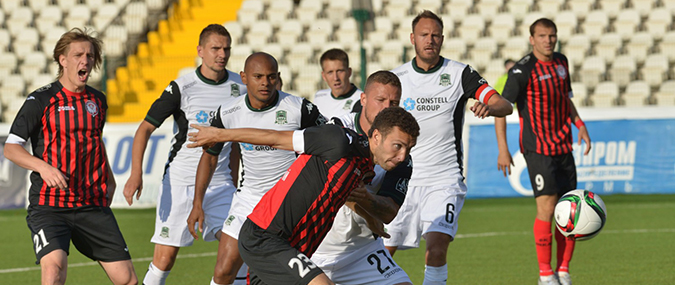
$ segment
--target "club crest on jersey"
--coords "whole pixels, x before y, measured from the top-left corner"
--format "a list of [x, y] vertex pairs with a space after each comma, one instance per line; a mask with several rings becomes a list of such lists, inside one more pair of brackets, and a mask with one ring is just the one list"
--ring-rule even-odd
[[287, 112], [284, 110], [280, 110], [276, 112], [276, 117], [275, 124], [283, 125], [288, 123], [287, 118]]
[[235, 84], [232, 84], [231, 87], [231, 96], [236, 97], [240, 96], [240, 90], [239, 85]]
[[169, 228], [165, 226], [161, 229], [160, 237], [165, 238], [169, 238]]
[[88, 113], [92, 115], [92, 117], [94, 117], [99, 114], [99, 109], [97, 105], [97, 104], [90, 100], [88, 100], [85, 102], [85, 106]]
[[567, 73], [564, 67], [565, 66], [559, 65], [556, 68], [556, 72], [560, 78], [565, 79], [567, 75]]
[[439, 85], [446, 87], [451, 85], [452, 84], [450, 75], [446, 73], [443, 73], [442, 75], [441, 73]]
[[352, 99], [348, 99], [343, 107], [343, 110], [350, 110], [351, 108], [351, 104], [352, 106], [353, 101]]

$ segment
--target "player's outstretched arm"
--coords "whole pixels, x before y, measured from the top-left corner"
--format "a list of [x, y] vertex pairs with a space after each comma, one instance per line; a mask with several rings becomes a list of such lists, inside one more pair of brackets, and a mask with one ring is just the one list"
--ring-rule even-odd
[[144, 120], [139, 126], [134, 136], [132, 148], [132, 163], [130, 176], [125, 184], [123, 192], [125, 198], [128, 204], [132, 206], [134, 193], [137, 201], [140, 197], [143, 189], [142, 172], [142, 164], [145, 150], [146, 150], [149, 139], [151, 135], [156, 129], [156, 127]]
[[50, 165], [46, 162], [32, 155], [20, 144], [6, 143], [4, 147], [4, 154], [6, 158], [21, 167], [29, 170], [38, 172], [47, 186], [63, 189], [68, 189], [68, 177], [65, 175], [58, 169]]
[[203, 205], [205, 193], [218, 163], [218, 155], [213, 155], [205, 151], [204, 150], [200, 159], [196, 174], [196, 177], [194, 193], [193, 206], [190, 214], [187, 220], [189, 230], [192, 236], [196, 239], [198, 239], [198, 235], [195, 231], [195, 224], [197, 224], [200, 232], [203, 232], [204, 212], [202, 207]]
[[292, 141], [293, 131], [279, 131], [263, 129], [246, 128], [234, 129], [224, 129], [212, 127], [208, 127], [193, 124], [190, 126], [198, 130], [198, 132], [188, 133], [189, 139], [192, 143], [186, 145], [190, 148], [201, 147], [209, 147], [220, 142], [239, 142], [248, 143], [256, 145], [265, 145], [284, 150], [294, 150]]
[[507, 172], [510, 176], [511, 172], [511, 167], [514, 163], [512, 157], [508, 148], [508, 144], [506, 138], [506, 119], [503, 117], [495, 117], [495, 129], [499, 152], [498, 157], [498, 170], [502, 171], [505, 177], [507, 176]]

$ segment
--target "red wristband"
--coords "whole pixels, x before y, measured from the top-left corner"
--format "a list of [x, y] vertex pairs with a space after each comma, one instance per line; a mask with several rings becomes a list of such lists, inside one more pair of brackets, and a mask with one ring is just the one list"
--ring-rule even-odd
[[579, 120], [575, 121], [575, 126], [579, 129], [583, 126], [585, 126], [585, 124], [581, 119], [577, 119]]

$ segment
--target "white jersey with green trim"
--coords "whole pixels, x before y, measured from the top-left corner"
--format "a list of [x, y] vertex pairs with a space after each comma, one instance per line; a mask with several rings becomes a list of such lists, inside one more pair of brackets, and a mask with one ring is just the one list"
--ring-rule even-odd
[[337, 98], [333, 96], [330, 89], [326, 89], [320, 90], [315, 94], [313, 102], [319, 109], [324, 117], [328, 119], [350, 114], [354, 106], [360, 99], [362, 91], [352, 84], [352, 89], [346, 94]]
[[[227, 129], [238, 128], [270, 129], [282, 131], [286, 130], [290, 131], [303, 129], [310, 126], [323, 124], [327, 121], [321, 116], [315, 105], [305, 99], [278, 91], [276, 101], [269, 106], [259, 110], [252, 108], [247, 96], [242, 96], [231, 104], [223, 105], [219, 111], [218, 116], [211, 125]], [[287, 170], [296, 158], [295, 152], [283, 150], [268, 146], [254, 145], [246, 143], [239, 143], [243, 169], [240, 188], [237, 196], [244, 197], [255, 205], [266, 192], [274, 186]], [[220, 152], [218, 144], [207, 151], [213, 154]]]
[[[174, 135], [171, 142], [171, 148], [165, 168], [164, 179], [169, 179], [170, 184], [188, 186], [195, 184], [197, 167], [203, 151], [199, 148], [187, 148], [187, 133], [197, 130], [189, 126], [192, 124], [208, 126], [214, 118], [219, 105], [229, 105], [238, 97], [247, 92], [246, 86], [242, 84], [241, 77], [236, 73], [227, 70], [227, 76], [218, 82], [203, 77], [198, 68], [193, 72], [186, 74], [172, 81], [165, 89], [162, 94], [151, 106], [145, 118], [146, 121], [156, 127], [161, 126], [165, 119], [174, 116]], [[230, 148], [229, 143], [226, 147], [228, 151], [219, 156], [217, 165], [211, 183], [222, 183], [232, 180], [230, 172], [229, 161]]]
[[[477, 99], [484, 103], [496, 92], [487, 83], [473, 68], [465, 64], [440, 57], [439, 62], [428, 71], [419, 68], [414, 59], [393, 70], [400, 80], [402, 85], [401, 105], [416, 118], [420, 126], [420, 133], [416, 145], [411, 151], [415, 168], [409, 186], [432, 186], [453, 184], [459, 181], [463, 186], [462, 133], [466, 105], [469, 98]], [[467, 188], [463, 187], [461, 191], [465, 192]]]

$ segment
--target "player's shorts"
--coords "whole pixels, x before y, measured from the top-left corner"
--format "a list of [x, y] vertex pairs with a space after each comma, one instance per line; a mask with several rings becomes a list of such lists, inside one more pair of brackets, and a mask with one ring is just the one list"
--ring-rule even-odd
[[523, 154], [526, 161], [531, 183], [535, 198], [544, 195], [556, 195], [561, 196], [571, 190], [577, 189], [577, 179], [576, 168], [573, 156], [571, 153], [555, 156], [548, 156], [532, 152], [527, 152]]
[[233, 197], [232, 202], [228, 215], [226, 219], [222, 225], [222, 232], [236, 239], [238, 239], [241, 227], [247, 219], [247, 216], [251, 214], [257, 203], [258, 202], [251, 202], [250, 195], [240, 194], [243, 192], [236, 192]]
[[448, 186], [409, 186], [406, 198], [397, 215], [391, 223], [384, 226], [391, 238], [383, 238], [385, 246], [403, 249], [415, 248], [419, 247], [420, 238], [429, 232], [437, 232], [444, 233], [454, 238], [457, 231], [459, 215], [465, 199], [466, 188], [462, 182]]
[[[188, 229], [187, 220], [192, 209], [194, 197], [194, 186], [172, 186], [167, 182], [163, 182], [161, 187], [158, 201], [154, 235], [150, 241], [154, 243], [171, 246], [182, 247], [193, 245], [194, 239]], [[202, 235], [205, 241], [212, 241], [216, 240], [216, 233], [220, 230], [228, 212], [230, 207], [232, 196], [236, 189], [231, 183], [224, 183], [217, 185], [209, 185], [204, 198], [203, 207], [205, 218]]]
[[265, 284], [274, 285], [298, 285], [307, 284], [314, 278], [324, 272], [304, 254], [290, 245], [289, 241], [279, 236], [268, 233], [250, 220], [246, 220], [241, 229], [238, 243], [240, 254], [243, 259], [249, 267], [250, 284], [255, 285]]
[[76, 208], [59, 208], [44, 206], [29, 206], [26, 221], [32, 237], [36, 258], [36, 264], [39, 264], [42, 257], [55, 250], [62, 249], [68, 254], [71, 241], [80, 253], [96, 261], [111, 262], [131, 259], [127, 246], [111, 209], [107, 207], [88, 206]]
[[330, 279], [337, 284], [353, 285], [360, 284], [385, 285], [402, 283], [406, 282], [413, 283], [403, 269], [396, 263], [385, 248], [382, 239], [379, 238], [369, 243], [365, 246], [347, 255], [313, 255], [311, 260], [321, 268]]

